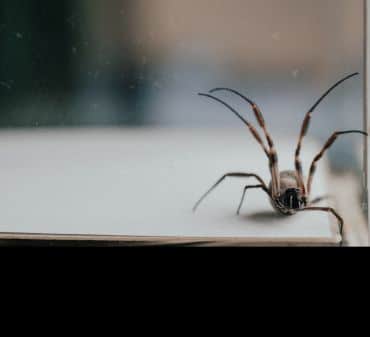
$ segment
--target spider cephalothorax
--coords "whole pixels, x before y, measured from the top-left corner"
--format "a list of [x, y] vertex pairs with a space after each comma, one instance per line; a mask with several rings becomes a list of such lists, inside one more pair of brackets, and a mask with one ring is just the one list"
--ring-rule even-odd
[[[223, 175], [199, 200], [193, 208], [194, 212], [207, 195], [227, 177], [242, 177], [246, 178], [253, 177], [260, 183], [256, 185], [248, 185], [244, 187], [242, 197], [236, 214], [239, 214], [247, 190], [259, 188], [263, 190], [269, 197], [273, 207], [281, 213], [287, 215], [292, 215], [299, 211], [322, 211], [329, 212], [337, 218], [339, 226], [339, 231], [342, 236], [343, 228], [343, 220], [333, 208], [329, 207], [317, 207], [311, 206], [327, 197], [319, 197], [309, 201], [313, 177], [315, 172], [317, 163], [321, 158], [326, 150], [333, 144], [339, 135], [354, 133], [358, 133], [367, 136], [366, 132], [358, 130], [340, 131], [334, 132], [328, 139], [321, 150], [314, 158], [311, 164], [307, 181], [304, 182], [303, 172], [300, 157], [300, 153], [303, 139], [307, 132], [313, 112], [319, 104], [333, 89], [346, 80], [358, 74], [359, 73], [353, 73], [340, 80], [330, 87], [315, 103], [308, 111], [305, 116], [302, 125], [297, 144], [294, 163], [295, 171], [279, 171], [278, 162], [278, 156], [272, 139], [267, 130], [265, 122], [260, 109], [253, 101], [235, 90], [227, 88], [216, 88], [209, 91], [209, 93], [200, 93], [199, 95], [210, 98], [222, 104], [234, 113], [248, 128], [253, 136], [261, 146], [267, 157], [271, 176], [271, 181], [268, 187], [261, 177], [253, 173], [234, 172]], [[263, 131], [267, 144], [266, 145], [259, 133], [252, 124], [240, 115], [237, 111], [224, 101], [211, 94], [219, 91], [226, 91], [237, 95], [246, 101], [252, 107], [257, 122]]]

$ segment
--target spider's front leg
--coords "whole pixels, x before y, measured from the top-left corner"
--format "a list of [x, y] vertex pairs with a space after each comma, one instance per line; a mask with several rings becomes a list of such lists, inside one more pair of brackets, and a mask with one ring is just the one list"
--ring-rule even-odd
[[258, 185], [249, 185], [245, 186], [243, 192], [241, 200], [239, 206], [237, 210], [237, 215], [241, 214], [240, 213], [240, 210], [243, 204], [245, 196], [247, 189], [256, 188], [260, 188], [264, 190], [268, 195], [271, 199], [271, 196], [269, 190], [264, 185], [260, 184]]
[[255, 178], [261, 183], [260, 186], [263, 186], [264, 189], [268, 190], [266, 185], [262, 178], [257, 175], [258, 174], [250, 173], [233, 172], [231, 173], [227, 173], [225, 174], [219, 179], [217, 181], [208, 191], [203, 194], [201, 198], [197, 201], [193, 208], [194, 213], [195, 212], [199, 205], [221, 182], [228, 177], [233, 177], [246, 178], [253, 177]]

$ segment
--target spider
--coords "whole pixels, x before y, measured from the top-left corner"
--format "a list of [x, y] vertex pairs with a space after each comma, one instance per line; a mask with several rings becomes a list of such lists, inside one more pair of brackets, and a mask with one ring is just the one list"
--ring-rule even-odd
[[[311, 164], [307, 181], [305, 185], [300, 155], [303, 138], [307, 133], [313, 112], [325, 97], [336, 87], [346, 80], [359, 74], [356, 72], [343, 78], [330, 87], [315, 103], [305, 115], [301, 128], [295, 153], [295, 170], [286, 170], [279, 173], [278, 162], [278, 156], [272, 138], [267, 130], [264, 118], [257, 104], [239, 92], [229, 88], [216, 88], [209, 91], [209, 93], [199, 93], [199, 95], [209, 98], [222, 104], [237, 116], [248, 128], [267, 156], [271, 178], [268, 186], [261, 177], [254, 173], [233, 172], [224, 174], [208, 191], [204, 193], [194, 206], [192, 211], [195, 211], [203, 200], [227, 177], [254, 178], [258, 181], [258, 184], [245, 186], [242, 195], [237, 211], [238, 216], [248, 189], [261, 189], [267, 194], [274, 209], [284, 215], [293, 215], [300, 211], [321, 211], [330, 213], [337, 218], [341, 238], [343, 235], [343, 220], [336, 210], [330, 207], [320, 207], [312, 206], [329, 197], [327, 196], [320, 197], [310, 200], [311, 187], [317, 163], [322, 157], [325, 152], [335, 141], [341, 135], [355, 133], [361, 134], [367, 136], [366, 132], [358, 130], [340, 131], [334, 132], [328, 139], [321, 150], [314, 158]], [[262, 129], [267, 142], [267, 146], [254, 126], [244, 118], [233, 108], [226, 102], [211, 94], [223, 91], [227, 91], [239, 96], [251, 106], [258, 124]]]

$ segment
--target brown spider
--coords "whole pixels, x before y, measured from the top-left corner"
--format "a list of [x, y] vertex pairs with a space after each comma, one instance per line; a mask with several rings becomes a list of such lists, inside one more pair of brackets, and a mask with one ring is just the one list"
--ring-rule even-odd
[[255, 115], [256, 120], [263, 131], [267, 141], [268, 146], [267, 148], [261, 137], [256, 129], [234, 109], [224, 101], [210, 94], [199, 93], [199, 95], [207, 97], [219, 102], [225, 106], [235, 114], [249, 129], [254, 137], [263, 149], [268, 159], [271, 176], [271, 181], [268, 186], [258, 174], [236, 172], [228, 173], [222, 176], [198, 201], [193, 207], [193, 211], [195, 211], [204, 198], [227, 177], [253, 177], [258, 180], [259, 184], [245, 186], [237, 212], [239, 214], [247, 189], [259, 188], [266, 192], [270, 199], [272, 206], [279, 212], [285, 215], [292, 215], [299, 211], [323, 211], [331, 213], [337, 218], [341, 237], [343, 233], [343, 219], [332, 207], [317, 207], [311, 206], [328, 197], [325, 196], [316, 198], [310, 201], [310, 195], [313, 176], [315, 172], [317, 162], [320, 160], [324, 153], [335, 141], [339, 135], [351, 133], [358, 133], [367, 136], [366, 132], [358, 130], [341, 131], [337, 131], [332, 134], [326, 142], [322, 149], [314, 158], [310, 167], [309, 174], [306, 186], [304, 182], [301, 161], [299, 157], [303, 139], [308, 130], [312, 113], [319, 104], [333, 89], [346, 80], [358, 74], [357, 72], [349, 75], [337, 82], [326, 91], [307, 112], [303, 121], [295, 154], [295, 170], [290, 170], [279, 172], [278, 163], [278, 158], [273, 141], [266, 128], [265, 122], [261, 112], [257, 104], [237, 91], [229, 88], [216, 88], [209, 91], [209, 93], [214, 93], [220, 91], [229, 91], [239, 96], [251, 105]]

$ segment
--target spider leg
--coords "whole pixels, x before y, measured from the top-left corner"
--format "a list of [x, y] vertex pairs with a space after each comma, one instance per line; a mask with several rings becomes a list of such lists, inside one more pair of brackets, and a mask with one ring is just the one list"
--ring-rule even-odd
[[245, 196], [247, 189], [258, 188], [260, 188], [264, 190], [269, 196], [271, 198], [270, 192], [268, 190], [265, 185], [260, 184], [258, 185], [249, 185], [245, 186], [243, 192], [241, 200], [239, 206], [237, 210], [237, 215], [239, 215], [242, 205], [244, 201]]
[[208, 92], [212, 93], [220, 91], [227, 91], [237, 95], [247, 102], [252, 108], [256, 119], [259, 125], [262, 129], [266, 138], [269, 148], [270, 169], [272, 177], [273, 187], [273, 195], [275, 196], [279, 193], [280, 189], [280, 178], [278, 166], [278, 158], [276, 150], [272, 138], [267, 130], [265, 121], [261, 111], [257, 104], [253, 101], [242, 94], [236, 90], [228, 88], [214, 88]]
[[263, 186], [264, 189], [268, 190], [266, 185], [262, 178], [255, 174], [251, 173], [231, 172], [233, 173], [227, 173], [225, 174], [219, 179], [217, 181], [208, 191], [203, 194], [201, 198], [197, 201], [193, 208], [193, 212], [195, 212], [198, 207], [203, 200], [227, 177], [235, 177], [246, 178], [253, 177], [257, 179], [261, 184], [260, 186]]
[[[224, 105], [236, 115], [249, 129], [253, 136], [262, 147], [264, 152], [265, 152], [269, 161], [269, 167], [271, 174], [271, 187], [273, 196], [278, 196], [280, 189], [280, 178], [278, 166], [278, 159], [274, 144], [271, 138], [266, 129], [265, 122], [263, 118], [262, 114], [257, 105], [245, 97], [245, 98], [252, 106], [255, 113], [256, 118], [258, 122], [264, 131], [266, 136], [269, 147], [269, 149], [267, 149], [261, 138], [261, 137], [255, 128], [233, 108], [228, 104], [222, 100], [217, 97], [207, 94], [199, 93], [200, 96], [204, 96], [212, 99]], [[210, 91], [223, 90], [223, 88], [217, 88]], [[237, 93], [243, 97], [242, 95]]]
[[306, 192], [304, 184], [303, 177], [302, 166], [300, 158], [300, 153], [303, 139], [306, 134], [308, 130], [312, 114], [312, 113], [325, 97], [335, 88], [343, 82], [348, 79], [354, 76], [358, 75], [358, 73], [354, 73], [345, 77], [337, 82], [328, 89], [315, 103], [309, 110], [306, 114], [304, 119], [302, 125], [295, 153], [295, 167], [298, 181], [299, 185], [305, 196], [306, 196]]
[[325, 152], [335, 141], [339, 135], [353, 133], [358, 133], [367, 136], [367, 133], [362, 131], [356, 130], [351, 130], [347, 131], [338, 131], [333, 133], [329, 138], [325, 144], [322, 149], [314, 158], [310, 167], [309, 174], [307, 182], [307, 191], [308, 195], [310, 194], [313, 177], [315, 172], [317, 163], [321, 158]]
[[213, 93], [219, 91], [226, 91], [231, 92], [237, 95], [243, 99], [248, 103], [250, 104], [253, 110], [256, 119], [262, 129], [263, 130], [270, 148], [274, 147], [274, 145], [271, 137], [266, 128], [265, 120], [264, 119], [261, 111], [255, 102], [254, 102], [234, 89], [226, 88], [215, 88], [211, 90], [208, 92]]
[[220, 103], [226, 107], [234, 113], [249, 129], [253, 136], [261, 146], [263, 149], [268, 158], [269, 158], [269, 152], [262, 140], [257, 130], [245, 119], [233, 108], [228, 104], [222, 100], [216, 97], [209, 94], [199, 93], [198, 95], [210, 98]]
[[305, 117], [302, 125], [300, 133], [297, 147], [295, 153], [295, 167], [298, 183], [301, 190], [304, 196], [306, 196], [306, 191], [303, 176], [302, 164], [300, 158], [300, 154], [302, 143], [302, 141], [307, 132], [309, 125], [311, 117], [311, 112], [309, 112]]
[[331, 199], [335, 197], [331, 195], [322, 195], [324, 196], [320, 196], [315, 198], [311, 201], [310, 200], [309, 205], [313, 205], [318, 203], [324, 200]]
[[338, 221], [340, 235], [343, 236], [343, 219], [333, 208], [329, 207], [307, 207], [299, 210], [300, 211], [322, 211], [330, 213], [334, 215]]

